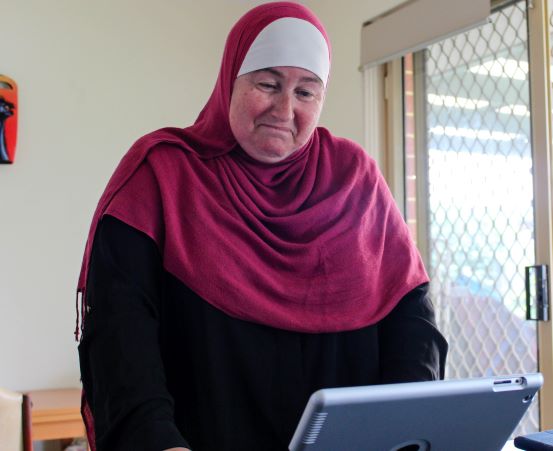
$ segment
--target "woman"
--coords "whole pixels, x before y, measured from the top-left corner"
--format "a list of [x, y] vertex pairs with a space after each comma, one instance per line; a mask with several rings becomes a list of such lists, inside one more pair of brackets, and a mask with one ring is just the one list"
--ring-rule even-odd
[[156, 450], [189, 448], [195, 450], [286, 450], [309, 394], [320, 388], [442, 378], [447, 345], [435, 326], [432, 306], [426, 295], [428, 278], [406, 227], [374, 162], [353, 142], [335, 137], [317, 124], [324, 100], [330, 65], [330, 48], [325, 30], [309, 9], [295, 3], [277, 2], [256, 7], [241, 18], [229, 33], [215, 90], [193, 126], [183, 129], [163, 129], [141, 138], [123, 159], [100, 200], [91, 228], [79, 284], [83, 296], [84, 334], [79, 347], [83, 385], [83, 412], [92, 446], [99, 450]]

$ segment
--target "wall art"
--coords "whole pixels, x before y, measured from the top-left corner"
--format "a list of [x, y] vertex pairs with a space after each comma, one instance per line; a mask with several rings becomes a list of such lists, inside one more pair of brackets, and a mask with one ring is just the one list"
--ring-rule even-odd
[[0, 164], [10, 164], [14, 162], [16, 149], [17, 133], [17, 119], [18, 115], [17, 94], [17, 86], [14, 80], [4, 75], [0, 74]]

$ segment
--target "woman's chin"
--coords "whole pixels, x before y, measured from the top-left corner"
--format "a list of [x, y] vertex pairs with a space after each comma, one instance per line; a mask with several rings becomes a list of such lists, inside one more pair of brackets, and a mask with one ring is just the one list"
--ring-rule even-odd
[[244, 149], [247, 154], [254, 159], [261, 162], [268, 163], [277, 163], [285, 159], [294, 153], [297, 149], [289, 147], [275, 146], [266, 146], [262, 147], [257, 147], [254, 149]]

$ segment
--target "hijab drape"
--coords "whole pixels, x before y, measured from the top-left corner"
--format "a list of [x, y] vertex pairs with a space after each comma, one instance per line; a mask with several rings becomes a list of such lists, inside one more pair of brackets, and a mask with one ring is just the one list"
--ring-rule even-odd
[[306, 145], [278, 164], [259, 163], [240, 149], [231, 132], [228, 117], [233, 82], [250, 45], [261, 30], [271, 22], [284, 16], [310, 21], [329, 42], [324, 29], [316, 17], [302, 5], [284, 2], [263, 4], [250, 11], [237, 22], [228, 37], [217, 82], [211, 97], [193, 125], [185, 129], [169, 128], [156, 131], [138, 140], [123, 159], [111, 179], [95, 212], [87, 244], [78, 286], [86, 303], [86, 282], [93, 239], [98, 223], [105, 214], [111, 215], [148, 235], [157, 243], [165, 269], [215, 307], [236, 318], [284, 329], [311, 333], [351, 330], [375, 323], [387, 315], [404, 295], [427, 279], [420, 257], [409, 236], [409, 232], [373, 160], [355, 143], [332, 135], [322, 127], [317, 128]]

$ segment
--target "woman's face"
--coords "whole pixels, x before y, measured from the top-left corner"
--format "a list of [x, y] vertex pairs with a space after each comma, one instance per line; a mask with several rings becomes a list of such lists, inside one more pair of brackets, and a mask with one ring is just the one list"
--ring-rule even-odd
[[276, 163], [286, 158], [305, 144], [317, 125], [324, 101], [325, 89], [320, 79], [311, 72], [304, 69], [293, 67], [274, 67], [244, 74], [235, 80], [231, 101], [229, 118], [231, 129], [236, 139], [246, 153], [256, 160], [269, 163]]

